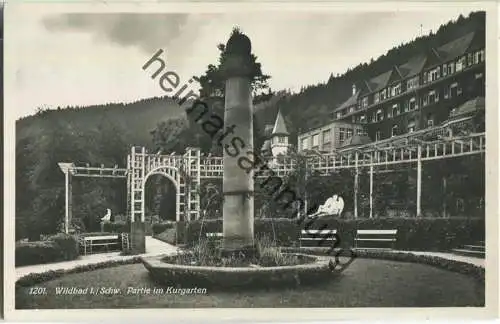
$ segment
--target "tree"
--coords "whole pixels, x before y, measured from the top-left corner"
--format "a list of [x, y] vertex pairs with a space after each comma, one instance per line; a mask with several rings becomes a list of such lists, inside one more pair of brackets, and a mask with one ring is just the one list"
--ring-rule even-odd
[[[226, 45], [222, 44], [216, 45], [220, 53], [217, 65], [209, 64], [204, 74], [200, 76], [195, 76], [194, 79], [201, 85], [200, 93], [200, 97], [204, 98], [213, 97], [223, 97], [225, 89], [225, 80], [221, 72], [221, 66], [225, 61], [227, 56], [226, 49]], [[263, 74], [261, 63], [257, 62], [258, 57], [251, 53], [252, 76], [251, 85], [252, 83], [254, 97], [265, 94], [265, 90], [269, 90], [268, 80], [272, 77], [268, 75]], [[231, 34], [232, 37], [235, 34], [241, 34], [238, 28], [234, 28]]]

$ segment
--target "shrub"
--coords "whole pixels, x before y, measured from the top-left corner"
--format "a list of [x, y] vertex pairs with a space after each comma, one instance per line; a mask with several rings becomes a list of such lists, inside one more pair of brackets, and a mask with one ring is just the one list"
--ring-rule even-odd
[[72, 260], [76, 259], [79, 255], [79, 245], [77, 237], [73, 235], [63, 234], [65, 233], [59, 233], [48, 238], [49, 241], [53, 241], [58, 245], [60, 253], [61, 260]]
[[152, 229], [153, 235], [157, 235], [163, 232], [168, 229], [172, 228], [175, 226], [175, 222], [163, 222], [161, 223], [155, 223], [152, 225]]
[[[264, 235], [271, 237], [280, 246], [291, 246], [298, 245], [301, 229], [336, 229], [341, 239], [340, 247], [354, 247], [354, 238], [358, 229], [398, 229], [396, 248], [402, 250], [440, 251], [481, 240], [484, 240], [485, 230], [484, 218], [390, 218], [358, 219], [341, 219], [329, 217], [312, 220], [305, 220], [301, 222], [296, 219], [255, 219], [254, 228], [257, 237]], [[195, 221], [188, 224], [186, 242], [192, 244], [199, 241], [201, 229], [201, 239], [205, 238], [205, 233], [222, 231], [222, 220], [205, 220], [202, 228], [202, 221]]]
[[104, 232], [118, 233], [129, 232], [130, 232], [130, 224], [127, 222], [122, 221], [118, 221], [116, 222], [104, 223], [103, 226]]
[[15, 262], [16, 266], [21, 266], [54, 262], [72, 260], [78, 258], [79, 254], [79, 249], [78, 240], [76, 236], [60, 233], [55, 235], [47, 237], [45, 240], [33, 242], [17, 242], [15, 250]]
[[34, 242], [17, 242], [15, 249], [15, 266], [21, 266], [37, 264], [41, 264], [58, 261], [61, 257], [61, 251], [59, 246], [56, 242], [50, 241], [38, 241]]

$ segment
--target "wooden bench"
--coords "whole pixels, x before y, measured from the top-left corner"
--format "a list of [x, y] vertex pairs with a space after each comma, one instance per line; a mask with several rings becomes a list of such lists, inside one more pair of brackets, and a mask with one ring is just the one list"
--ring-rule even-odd
[[[356, 236], [354, 240], [356, 249], [393, 249], [395, 243], [397, 239], [397, 230], [357, 230]], [[370, 243], [371, 246], [359, 246], [363, 243]]]
[[223, 238], [223, 233], [206, 233], [207, 240], [208, 239], [215, 240], [219, 240]]
[[336, 239], [337, 230], [321, 229], [323, 230], [306, 229], [308, 230], [301, 230], [301, 235], [299, 239], [300, 247], [332, 247]]
[[112, 234], [114, 235], [92, 236], [82, 236], [80, 239], [80, 243], [82, 246], [84, 251], [84, 255], [87, 255], [87, 252], [92, 254], [94, 247], [104, 247], [108, 252], [110, 247], [120, 247], [122, 243], [118, 241], [119, 235]]

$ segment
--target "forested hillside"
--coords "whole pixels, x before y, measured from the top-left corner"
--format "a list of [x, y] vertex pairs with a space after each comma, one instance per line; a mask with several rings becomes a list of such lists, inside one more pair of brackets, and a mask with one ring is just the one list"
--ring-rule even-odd
[[[189, 121], [183, 109], [168, 98], [151, 98], [128, 104], [106, 104], [89, 107], [75, 107], [53, 110], [41, 110], [35, 115], [18, 120], [16, 128], [16, 233], [18, 238], [41, 233], [52, 233], [64, 216], [64, 177], [56, 163], [63, 161], [71, 161], [76, 163], [96, 165], [100, 164], [125, 166], [126, 155], [132, 145], [146, 146], [150, 151], [161, 149], [165, 152], [182, 152], [186, 146], [201, 146], [204, 152], [218, 153], [200, 130], [199, 125]], [[259, 86], [268, 91], [256, 97], [255, 122], [256, 147], [262, 141], [262, 131], [265, 124], [273, 124], [278, 108], [282, 110], [292, 133], [291, 141], [295, 143], [297, 133], [310, 127], [323, 118], [350, 95], [352, 84], [384, 72], [429, 48], [448, 42], [471, 30], [481, 33], [485, 32], [485, 14], [477, 11], [466, 18], [461, 17], [440, 27], [438, 31], [392, 49], [378, 58], [349, 69], [342, 75], [333, 75], [323, 83], [304, 87], [299, 93], [273, 92], [264, 84], [267, 79], [260, 69], [260, 64], [256, 63], [260, 75]], [[106, 208], [112, 208], [114, 212], [123, 213], [125, 208], [125, 181], [79, 179], [74, 185], [74, 217], [81, 219], [87, 227], [95, 227], [99, 218], [103, 216]], [[207, 85], [217, 66], [210, 66], [200, 79]], [[213, 93], [212, 89], [204, 89], [202, 84], [202, 93]]]

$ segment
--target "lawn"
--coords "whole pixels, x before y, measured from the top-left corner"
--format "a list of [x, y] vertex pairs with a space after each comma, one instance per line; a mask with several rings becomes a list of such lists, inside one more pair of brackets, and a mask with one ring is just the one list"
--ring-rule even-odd
[[[194, 295], [141, 293], [137, 294], [127, 294], [127, 288], [155, 288], [162, 287], [150, 279], [148, 273], [142, 264], [127, 265], [70, 275], [36, 286], [46, 288], [46, 295], [31, 295], [28, 288], [22, 288], [16, 292], [16, 309], [103, 308], [170, 308], [239, 307], [443, 307], [484, 306], [484, 284], [463, 275], [425, 265], [390, 261], [366, 259], [357, 259], [337, 279], [319, 286], [270, 291], [264, 290], [257, 291], [231, 292], [209, 291], [205, 294]], [[81, 295], [55, 294], [56, 288], [69, 287], [118, 288], [120, 293], [101, 295], [85, 294]]]

